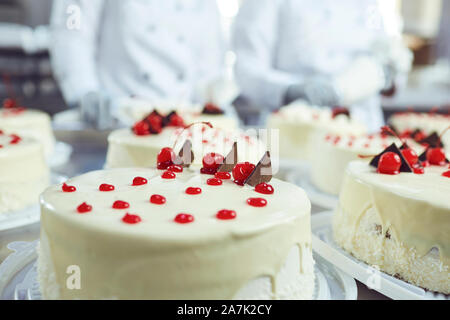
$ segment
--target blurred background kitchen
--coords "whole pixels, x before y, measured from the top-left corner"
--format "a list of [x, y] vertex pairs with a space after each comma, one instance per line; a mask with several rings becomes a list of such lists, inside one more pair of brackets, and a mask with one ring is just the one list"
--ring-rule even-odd
[[[48, 51], [50, 41], [49, 28], [52, 0], [0, 0], [0, 71], [2, 78], [0, 85], [0, 100], [14, 95], [20, 98], [20, 102], [26, 107], [41, 109], [53, 115], [68, 108], [54, 78]], [[383, 97], [382, 105], [385, 116], [395, 111], [410, 108], [423, 111], [438, 106], [445, 110], [443, 106], [450, 105], [450, 0], [380, 0], [385, 22], [399, 23], [394, 17], [399, 14], [403, 21], [403, 40], [414, 55], [413, 68], [408, 77], [407, 87], [391, 97]], [[246, 0], [217, 0], [226, 39], [229, 40], [230, 28], [240, 6]], [[235, 104], [241, 117], [246, 124], [252, 124], [259, 111], [256, 107], [247, 105], [238, 98]], [[235, 54], [229, 49], [225, 58], [230, 74], [235, 60]]]

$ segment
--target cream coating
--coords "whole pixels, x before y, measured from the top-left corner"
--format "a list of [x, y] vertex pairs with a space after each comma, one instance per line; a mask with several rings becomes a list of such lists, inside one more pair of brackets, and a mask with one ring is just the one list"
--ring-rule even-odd
[[[432, 166], [425, 169], [425, 174], [401, 173], [397, 175], [391, 175], [379, 174], [365, 162], [353, 161], [348, 165], [340, 196], [339, 207], [334, 218], [344, 222], [334, 222], [340, 225], [341, 230], [334, 230], [339, 234], [345, 226], [347, 243], [355, 244], [355, 235], [361, 227], [363, 216], [372, 211], [373, 217], [381, 227], [380, 232], [385, 235], [387, 231], [397, 241], [397, 245], [404, 248], [413, 255], [406, 260], [415, 258], [420, 259], [426, 256], [433, 248], [437, 248], [439, 253], [438, 258], [444, 268], [446, 280], [442, 287], [450, 289], [450, 275], [448, 271], [450, 260], [450, 203], [448, 196], [450, 189], [450, 179], [441, 175], [448, 170], [448, 166], [442, 167]], [[390, 263], [389, 271], [393, 273], [395, 269], [395, 258]], [[344, 248], [355, 254], [353, 247], [347, 244]], [[336, 238], [339, 243], [344, 244], [344, 236]], [[404, 279], [415, 279], [413, 275], [404, 275]], [[419, 283], [415, 280], [408, 280], [414, 283]]]
[[[125, 168], [91, 172], [69, 180], [67, 184], [76, 186], [77, 192], [63, 193], [60, 185], [49, 187], [41, 197], [41, 249], [42, 255], [41, 288], [45, 296], [54, 298], [55, 282], [58, 286], [56, 297], [65, 299], [78, 298], [98, 299], [115, 297], [121, 299], [141, 298], [146, 299], [181, 299], [186, 298], [231, 299], [251, 280], [266, 276], [274, 283], [292, 248], [306, 246], [311, 256], [310, 203], [303, 190], [291, 184], [274, 179], [270, 182], [276, 191], [273, 195], [258, 194], [249, 186], [240, 187], [229, 180], [224, 180], [221, 186], [206, 185], [206, 180], [211, 177], [187, 169], [172, 180], [161, 179], [161, 170], [141, 168]], [[84, 274], [81, 290], [67, 290], [64, 285], [67, 265], [78, 264]], [[218, 220], [215, 215], [221, 209], [236, 210], [237, 218], [233, 220]], [[194, 216], [194, 223], [180, 224], [172, 221], [178, 213], [188, 213]], [[268, 201], [267, 206], [259, 208], [250, 206], [245, 201], [250, 197], [262, 197]], [[121, 219], [126, 212], [140, 215], [142, 222], [132, 225], [124, 223]], [[164, 205], [153, 204], [148, 201], [152, 194], [162, 194], [167, 200]], [[130, 208], [126, 210], [112, 209], [115, 199], [130, 202]], [[83, 201], [93, 206], [92, 211], [84, 214], [77, 213], [76, 209]], [[149, 179], [146, 185], [132, 187], [131, 182], [136, 175]], [[101, 182], [115, 185], [115, 190], [110, 192], [99, 192], [98, 187]], [[189, 195], [184, 192], [187, 187], [200, 187], [203, 192], [198, 195]], [[278, 298], [276, 289], [273, 297]]]

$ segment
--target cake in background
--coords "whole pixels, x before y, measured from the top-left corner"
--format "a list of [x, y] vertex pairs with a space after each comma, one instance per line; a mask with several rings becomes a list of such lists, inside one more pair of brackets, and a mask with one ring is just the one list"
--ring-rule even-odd
[[344, 134], [351, 134], [358, 136], [365, 134], [367, 130], [363, 124], [351, 119], [348, 109], [339, 107], [333, 108], [322, 108], [308, 105], [300, 100], [282, 108], [269, 116], [267, 123], [268, 129], [279, 129], [279, 153], [281, 158], [290, 159], [311, 160], [312, 150], [323, 143], [319, 138], [323, 133]]
[[51, 156], [54, 148], [55, 141], [51, 125], [51, 121], [50, 117], [47, 113], [37, 110], [28, 109], [19, 105], [14, 99], [6, 99], [3, 103], [3, 107], [0, 111], [0, 127], [5, 133], [18, 134], [21, 136], [34, 138], [42, 143], [44, 147], [44, 151], [47, 158]]
[[0, 214], [7, 212], [17, 211], [38, 203], [39, 195], [49, 184], [49, 171], [45, 159], [42, 145], [34, 139], [15, 134], [8, 134], [0, 128]]

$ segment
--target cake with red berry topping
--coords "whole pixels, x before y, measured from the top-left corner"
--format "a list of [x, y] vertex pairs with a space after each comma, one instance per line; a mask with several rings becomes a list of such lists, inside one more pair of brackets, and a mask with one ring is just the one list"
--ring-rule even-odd
[[15, 133], [25, 137], [30, 137], [35, 139], [42, 143], [44, 147], [44, 152], [47, 157], [52, 154], [55, 142], [51, 124], [50, 116], [46, 113], [38, 110], [27, 109], [16, 104], [10, 99], [6, 99], [3, 104], [3, 108], [0, 109], [0, 128], [6, 133]]
[[368, 156], [378, 154], [392, 143], [396, 143], [400, 148], [406, 140], [409, 148], [402, 150], [405, 156], [414, 157], [418, 160], [418, 155], [422, 153], [424, 148], [410, 139], [404, 139], [404, 141], [386, 132], [360, 136], [349, 135], [331, 134], [323, 135], [323, 142], [320, 148], [314, 148], [311, 164], [311, 174], [310, 178], [313, 185], [321, 191], [338, 196], [344, 177], [346, 167], [351, 161], [361, 159]]
[[23, 209], [30, 205], [38, 203], [39, 194], [49, 185], [49, 172], [45, 160], [42, 145], [33, 139], [24, 137], [14, 134], [7, 134], [0, 129], [0, 213], [10, 212]]
[[[314, 291], [314, 271], [311, 244], [310, 203], [303, 190], [294, 185], [270, 177], [270, 156], [267, 152], [256, 166], [250, 163], [236, 163], [235, 146], [212, 173], [204, 174], [187, 166], [185, 156], [192, 157], [188, 147], [178, 163], [161, 170], [150, 168], [120, 168], [91, 172], [69, 180], [64, 184], [50, 187], [41, 195], [41, 237], [38, 268], [41, 293], [46, 299], [311, 299]], [[74, 265], [79, 269], [79, 289], [73, 290], [67, 287], [67, 268]]]
[[[223, 154], [229, 150], [235, 141], [237, 142], [240, 156], [239, 160], [244, 161], [256, 162], [262, 155], [267, 147], [256, 137], [256, 132], [245, 133], [240, 130], [227, 130], [214, 127], [209, 123], [198, 123], [190, 126], [185, 124], [185, 120], [174, 111], [166, 115], [153, 111], [142, 120], [137, 122], [132, 129], [121, 129], [113, 131], [108, 138], [108, 148], [105, 168], [132, 167], [145, 167], [154, 166], [156, 160], [161, 149], [165, 146], [172, 146], [179, 149], [186, 138], [192, 140], [192, 149], [195, 155], [194, 164], [201, 165], [203, 156], [214, 151]], [[160, 154], [159, 158], [164, 158], [164, 154]]]
[[[321, 108], [307, 105], [301, 102], [295, 102], [270, 115], [267, 122], [268, 128], [279, 130], [279, 142], [278, 147], [280, 156], [284, 158], [293, 159], [310, 160], [312, 155], [312, 150], [323, 142], [316, 136], [324, 133], [345, 134], [351, 134], [357, 136], [365, 134], [367, 130], [364, 125], [351, 118], [348, 109], [339, 107], [331, 109], [329, 108]], [[271, 141], [271, 149], [274, 153], [277, 147]]]
[[411, 165], [411, 158], [404, 157], [400, 149], [393, 144], [371, 160], [370, 164], [360, 161], [352, 161], [347, 168], [339, 199], [339, 204], [334, 214], [333, 223], [334, 238], [337, 243], [357, 258], [369, 264], [378, 266], [382, 271], [418, 286], [433, 291], [450, 294], [450, 201], [448, 196], [450, 192], [450, 168], [442, 148], [429, 147], [424, 154], [428, 160], [423, 161], [419, 160], [418, 165]]

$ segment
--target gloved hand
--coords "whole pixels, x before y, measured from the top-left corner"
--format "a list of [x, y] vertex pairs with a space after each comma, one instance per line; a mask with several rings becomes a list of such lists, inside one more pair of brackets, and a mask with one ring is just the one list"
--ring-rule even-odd
[[98, 91], [90, 92], [83, 97], [79, 104], [80, 114], [81, 118], [87, 125], [96, 129], [102, 130], [114, 128], [116, 126], [116, 122], [113, 116], [112, 112], [114, 108], [114, 99], [109, 95], [104, 92]]
[[296, 100], [302, 99], [306, 101], [312, 105], [321, 106], [333, 106], [338, 104], [338, 96], [334, 87], [332, 83], [327, 78], [323, 77], [315, 77], [302, 84], [298, 84], [289, 86], [286, 92], [284, 100], [284, 104], [288, 104]]

